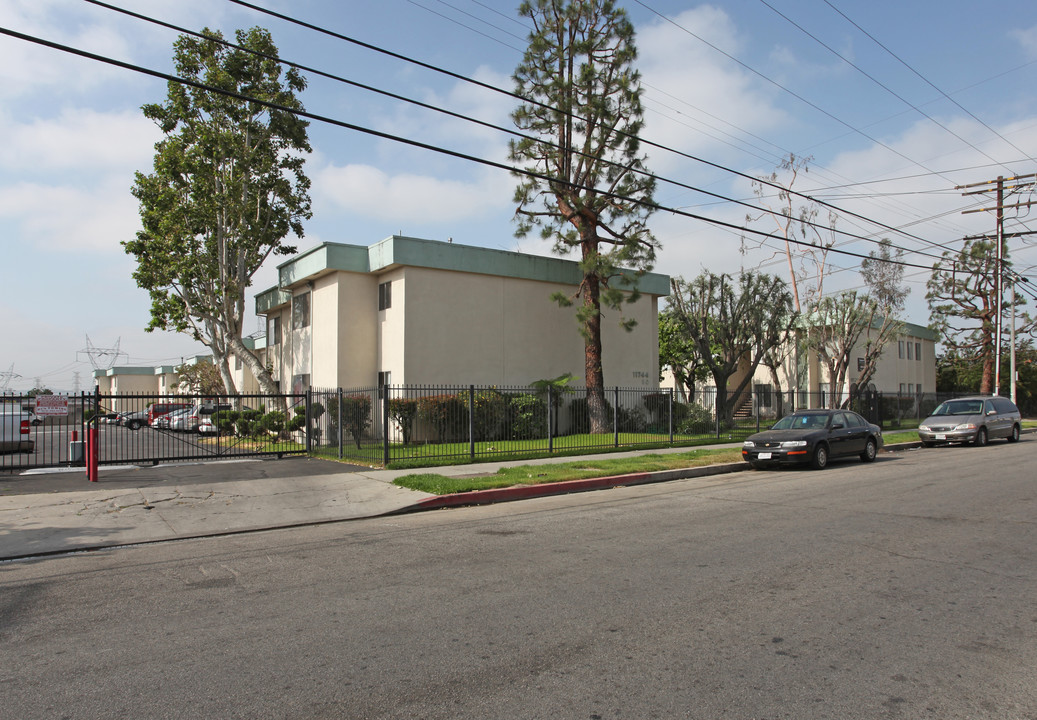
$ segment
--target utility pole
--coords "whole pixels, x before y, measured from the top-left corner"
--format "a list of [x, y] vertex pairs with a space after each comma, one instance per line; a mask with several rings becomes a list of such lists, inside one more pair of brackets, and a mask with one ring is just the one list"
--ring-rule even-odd
[[[979, 195], [991, 192], [991, 185], [995, 186], [996, 205], [992, 208], [988, 207], [966, 210], [961, 214], [995, 211], [996, 222], [995, 227], [996, 249], [995, 278], [996, 308], [994, 338], [994, 363], [995, 367], [993, 381], [995, 397], [1000, 394], [1000, 375], [1002, 340], [1003, 296], [1004, 269], [1007, 260], [1005, 256], [1004, 209], [1009, 208], [1028, 208], [1037, 202], [1030, 200], [1006, 206], [1004, 202], [1006, 189], [1014, 194], [1025, 188], [1032, 188], [1037, 182], [1037, 173], [1007, 178], [999, 175], [996, 180], [959, 186], [954, 189], [985, 188], [962, 193], [963, 196]], [[1012, 308], [1013, 312], [1012, 354], [1014, 366], [1015, 343], [1014, 324], [1014, 311], [1015, 301], [1013, 284]], [[1015, 371], [1012, 367], [1011, 390], [1014, 402], [1015, 392]], [[1006, 186], [1005, 182], [1014, 183]]]

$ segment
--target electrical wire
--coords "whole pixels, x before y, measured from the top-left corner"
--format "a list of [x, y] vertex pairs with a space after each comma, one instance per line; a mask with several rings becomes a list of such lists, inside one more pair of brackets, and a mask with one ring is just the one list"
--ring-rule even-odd
[[[662, 211], [755, 235], [813, 248], [819, 247], [812, 243], [785, 237], [660, 205], [656, 203], [625, 197], [618, 194], [582, 186], [525, 169], [482, 158], [313, 113], [283, 106], [159, 71], [100, 55], [6, 28], [0, 26], [0, 33], [29, 42], [160, 79], [192, 87], [312, 120], [471, 162], [507, 171], [511, 173], [578, 189], [596, 192], [600, 196], [634, 203], [655, 211]], [[869, 256], [844, 250], [831, 249], [832, 252], [863, 259]], [[926, 266], [900, 261], [889, 260], [888, 262], [907, 267], [925, 268]]]

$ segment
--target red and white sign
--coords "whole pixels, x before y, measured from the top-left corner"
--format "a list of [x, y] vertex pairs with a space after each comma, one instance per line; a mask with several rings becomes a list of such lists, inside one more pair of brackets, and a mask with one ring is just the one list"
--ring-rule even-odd
[[35, 399], [36, 401], [36, 415], [41, 417], [48, 416], [68, 416], [68, 396], [64, 395], [37, 395]]

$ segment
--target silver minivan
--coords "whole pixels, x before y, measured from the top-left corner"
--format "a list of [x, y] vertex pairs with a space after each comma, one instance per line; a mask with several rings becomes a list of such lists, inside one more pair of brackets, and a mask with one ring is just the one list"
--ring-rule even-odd
[[929, 447], [945, 443], [972, 443], [978, 446], [986, 445], [989, 439], [1007, 438], [1009, 442], [1018, 442], [1021, 430], [1021, 415], [1016, 405], [1006, 398], [977, 396], [952, 399], [942, 403], [918, 426], [918, 434], [923, 446]]

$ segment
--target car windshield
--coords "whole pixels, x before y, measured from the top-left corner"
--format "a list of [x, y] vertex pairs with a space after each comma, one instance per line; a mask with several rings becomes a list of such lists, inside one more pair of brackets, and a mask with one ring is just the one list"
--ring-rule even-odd
[[935, 416], [974, 415], [982, 413], [982, 400], [967, 400], [965, 401], [948, 401], [943, 403], [937, 407], [933, 414]]
[[771, 428], [777, 430], [802, 429], [822, 429], [827, 426], [828, 419], [828, 415], [822, 414], [795, 414], [784, 417]]

